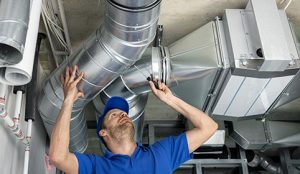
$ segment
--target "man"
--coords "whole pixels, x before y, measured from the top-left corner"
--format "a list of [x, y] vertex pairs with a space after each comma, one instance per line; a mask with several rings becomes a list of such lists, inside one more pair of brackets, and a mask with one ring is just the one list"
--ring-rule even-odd
[[190, 154], [213, 135], [218, 126], [211, 118], [196, 108], [190, 105], [178, 98], [174, 96], [168, 87], [162, 83], [158, 82], [158, 90], [155, 86], [153, 82], [149, 82], [150, 88], [155, 96], [173, 108], [187, 118], [187, 119], [196, 127], [183, 133], [176, 137], [170, 137], [157, 142], [149, 147], [145, 147], [134, 142], [134, 130], [132, 122], [128, 117], [128, 103], [123, 99], [119, 97], [114, 97], [109, 100], [106, 105], [103, 113], [98, 122], [97, 130], [97, 134], [105, 144], [108, 150], [102, 158], [95, 155], [88, 155], [77, 153], [73, 153], [69, 152], [69, 133], [71, 112], [73, 103], [80, 97], [84, 95], [82, 91], [78, 91], [76, 86], [83, 77], [83, 72], [76, 78], [76, 72], [77, 68], [75, 65], [72, 70], [67, 67], [65, 77], [61, 76], [61, 80], [64, 91], [64, 101], [52, 132], [49, 155], [51, 161], [56, 167], [69, 174], [98, 174], [102, 173], [117, 174], [170, 174], [184, 162], [191, 158]]

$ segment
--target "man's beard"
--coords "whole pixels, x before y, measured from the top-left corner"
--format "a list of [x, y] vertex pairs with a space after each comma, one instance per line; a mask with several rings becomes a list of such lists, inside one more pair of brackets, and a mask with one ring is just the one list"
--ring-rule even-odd
[[128, 122], [121, 124], [120, 124], [115, 127], [107, 129], [111, 137], [115, 142], [120, 143], [127, 140], [134, 141], [134, 127], [131, 121], [129, 124]]

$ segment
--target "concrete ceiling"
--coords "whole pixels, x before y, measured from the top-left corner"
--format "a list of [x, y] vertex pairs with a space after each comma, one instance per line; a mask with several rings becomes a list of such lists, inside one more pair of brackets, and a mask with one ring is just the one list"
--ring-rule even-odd
[[[162, 0], [159, 24], [164, 25], [164, 44], [168, 45], [201, 26], [212, 20], [217, 16], [222, 16], [225, 9], [244, 9], [248, 1], [249, 0]], [[71, 42], [72, 44], [73, 50], [77, 48], [83, 40], [84, 40], [102, 23], [103, 19], [105, 0], [62, 0], [64, 5], [67, 22], [69, 29]], [[287, 10], [287, 14], [291, 21], [297, 25], [300, 25], [300, 0], [293, 0]], [[278, 5], [281, 0], [277, 0]]]

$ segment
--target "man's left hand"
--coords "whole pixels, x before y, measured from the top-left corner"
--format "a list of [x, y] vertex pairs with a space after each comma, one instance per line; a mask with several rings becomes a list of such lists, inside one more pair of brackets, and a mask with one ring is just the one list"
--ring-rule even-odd
[[84, 93], [82, 91], [78, 91], [77, 87], [76, 87], [83, 77], [84, 73], [82, 71], [78, 77], [76, 77], [76, 72], [78, 68], [75, 64], [71, 70], [70, 69], [68, 66], [66, 67], [65, 78], [62, 73], [60, 79], [63, 87], [64, 95], [64, 100], [66, 101], [75, 102], [78, 98], [79, 97], [84, 97]]

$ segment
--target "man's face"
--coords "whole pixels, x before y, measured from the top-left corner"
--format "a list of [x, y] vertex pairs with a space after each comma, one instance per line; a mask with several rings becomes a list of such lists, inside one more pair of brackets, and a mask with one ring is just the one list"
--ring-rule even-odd
[[129, 138], [133, 140], [134, 136], [134, 129], [133, 124], [131, 120], [128, 116], [127, 113], [121, 110], [117, 109], [111, 109], [106, 115], [103, 124], [103, 129], [106, 129], [111, 137], [112, 138], [118, 141], [120, 141], [124, 139], [125, 138]]

